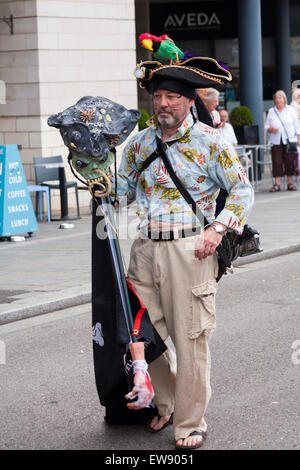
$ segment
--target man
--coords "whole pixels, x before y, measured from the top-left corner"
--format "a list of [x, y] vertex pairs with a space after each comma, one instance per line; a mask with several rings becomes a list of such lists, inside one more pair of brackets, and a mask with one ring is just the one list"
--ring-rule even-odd
[[221, 120], [221, 124], [218, 129], [225, 140], [235, 146], [239, 143], [238, 142], [232, 126], [228, 121], [229, 118], [227, 110], [223, 109], [222, 109], [220, 110], [219, 111], [220, 118]]
[[[132, 244], [128, 276], [138, 294], [148, 309], [151, 321], [164, 341], [170, 336], [176, 349], [169, 347], [165, 353], [149, 365], [158, 413], [147, 425], [149, 432], [159, 432], [173, 421], [176, 449], [195, 449], [201, 446], [206, 435], [207, 427], [204, 416], [211, 394], [210, 383], [210, 356], [208, 344], [210, 336], [215, 327], [215, 296], [217, 289], [216, 277], [218, 272], [218, 263], [215, 251], [227, 229], [240, 233], [253, 203], [253, 191], [235, 154], [231, 152], [217, 130], [194, 120], [190, 110], [197, 95], [196, 88], [220, 84], [220, 69], [216, 67], [216, 77], [213, 76], [211, 63], [209, 77], [204, 75], [203, 68], [196, 72], [194, 63], [192, 69], [183, 65], [157, 67], [157, 62], [152, 66], [147, 62], [139, 65], [144, 68], [138, 75], [140, 83], [153, 95], [154, 116], [148, 123], [149, 127], [131, 138], [125, 148], [118, 174], [118, 195], [127, 195], [129, 202], [136, 199], [140, 219], [140, 235]], [[168, 145], [166, 153], [176, 173], [211, 224], [203, 231], [200, 223], [174, 184], [160, 158], [156, 159], [142, 172], [142, 164], [155, 151], [157, 144], [156, 137]], [[215, 201], [221, 186], [229, 192], [225, 208], [214, 221]]]

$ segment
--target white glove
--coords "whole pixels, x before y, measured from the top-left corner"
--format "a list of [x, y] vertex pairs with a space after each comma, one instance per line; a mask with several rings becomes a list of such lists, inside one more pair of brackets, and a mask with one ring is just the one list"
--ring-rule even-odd
[[133, 360], [134, 386], [132, 390], [126, 396], [127, 399], [133, 399], [138, 394], [137, 400], [127, 405], [130, 409], [134, 410], [139, 409], [150, 407], [152, 401], [154, 396], [154, 391], [152, 386], [150, 377], [148, 371], [148, 363], [144, 360]]

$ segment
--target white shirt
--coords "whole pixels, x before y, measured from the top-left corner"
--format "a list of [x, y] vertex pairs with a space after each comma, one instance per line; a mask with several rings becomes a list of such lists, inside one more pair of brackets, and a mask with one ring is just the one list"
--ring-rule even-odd
[[[295, 110], [292, 106], [286, 105], [284, 109], [280, 113], [277, 108], [273, 107], [269, 110], [265, 124], [265, 130], [267, 131], [269, 127], [274, 127], [279, 129], [277, 133], [272, 132], [268, 134], [271, 145], [280, 145], [280, 139], [285, 145], [287, 142], [287, 137], [290, 139], [296, 140], [296, 135], [300, 135], [300, 126]], [[281, 118], [279, 120], [278, 114]], [[283, 122], [284, 128], [281, 122]]]
[[211, 117], [213, 121], [213, 124], [219, 124], [221, 121], [220, 115], [218, 111], [217, 110], [213, 110], [211, 113]]
[[232, 144], [233, 145], [237, 145], [238, 142], [232, 126], [230, 123], [226, 122], [223, 127], [218, 128], [225, 141], [226, 141]]

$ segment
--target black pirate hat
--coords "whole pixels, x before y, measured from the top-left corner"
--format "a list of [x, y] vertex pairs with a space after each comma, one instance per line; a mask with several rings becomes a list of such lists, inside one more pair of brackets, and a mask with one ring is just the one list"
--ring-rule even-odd
[[180, 82], [185, 86], [192, 89], [215, 87], [226, 85], [232, 78], [230, 71], [216, 60], [208, 57], [192, 57], [180, 62], [167, 64], [163, 64], [157, 61], [144, 61], [137, 65], [135, 71], [135, 75], [140, 86], [146, 89], [149, 93], [153, 93], [157, 83], [168, 80]]

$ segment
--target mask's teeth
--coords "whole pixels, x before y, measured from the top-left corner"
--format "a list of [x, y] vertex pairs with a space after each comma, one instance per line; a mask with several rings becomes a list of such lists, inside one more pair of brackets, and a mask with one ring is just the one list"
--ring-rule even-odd
[[93, 183], [91, 184], [96, 184], [104, 182], [103, 181], [103, 177], [98, 177], [93, 179], [89, 179], [86, 181], [90, 184]]
[[94, 192], [97, 197], [103, 197], [109, 195], [111, 191], [111, 184], [109, 178], [104, 174], [94, 179], [88, 179], [86, 180], [88, 184], [90, 193], [93, 195], [93, 187], [97, 184], [100, 188], [100, 192], [98, 189]]

